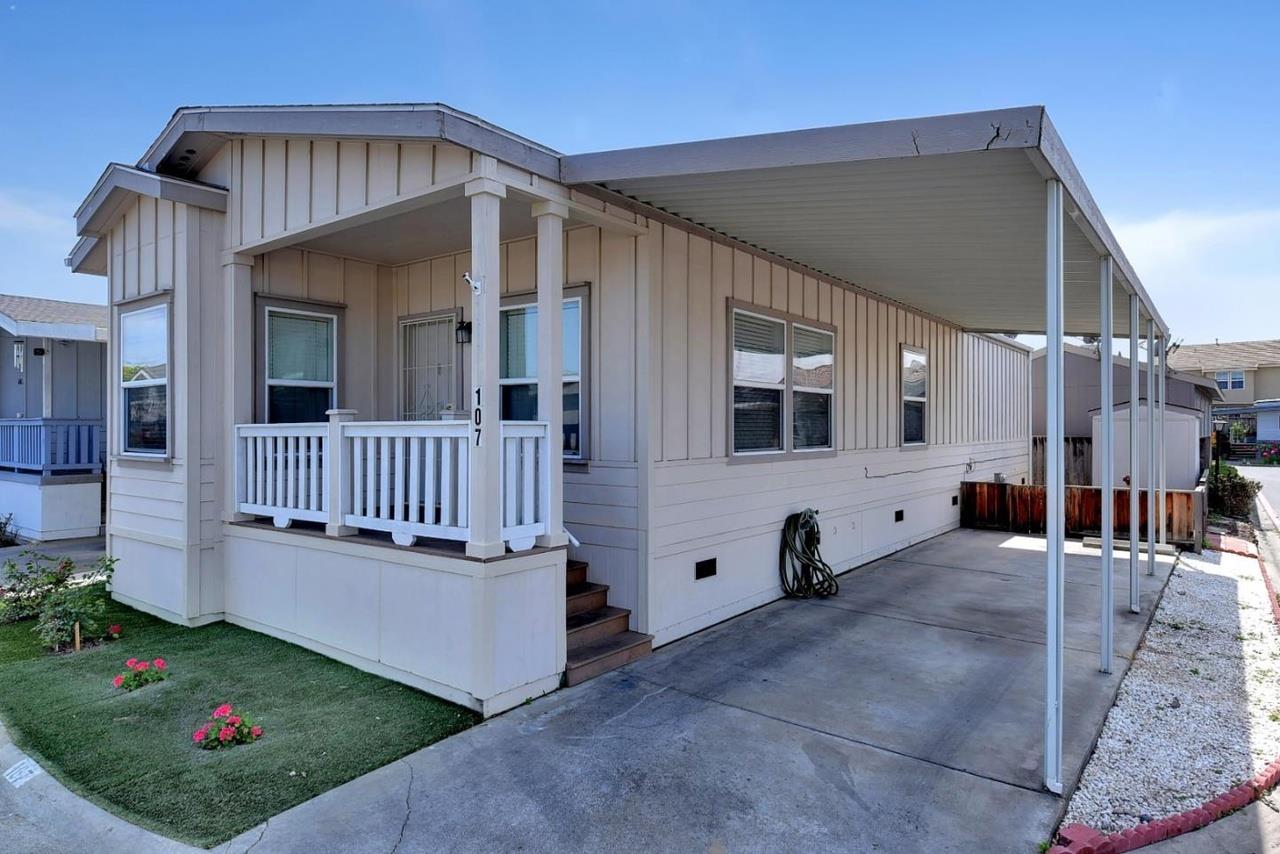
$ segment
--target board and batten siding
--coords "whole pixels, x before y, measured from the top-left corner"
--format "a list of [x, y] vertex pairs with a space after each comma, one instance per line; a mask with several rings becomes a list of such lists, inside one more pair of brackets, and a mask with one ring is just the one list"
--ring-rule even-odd
[[[1025, 350], [986, 335], [973, 335], [891, 303], [774, 262], [760, 254], [668, 224], [654, 227], [652, 337], [656, 391], [650, 413], [651, 501], [648, 534], [648, 630], [662, 644], [780, 596], [776, 553], [784, 517], [808, 506], [820, 510], [823, 556], [840, 570], [847, 569], [958, 525], [959, 507], [951, 503], [963, 479], [987, 478], [999, 471], [1015, 482], [1028, 474], [1029, 356]], [[836, 327], [835, 457], [803, 457], [732, 463], [728, 461], [729, 377], [727, 363], [730, 299]], [[929, 354], [928, 446], [900, 448], [899, 360], [903, 344], [923, 349]], [[694, 563], [717, 557], [718, 575], [694, 581]]]
[[473, 169], [473, 153], [468, 149], [444, 143], [427, 143], [251, 137], [230, 141], [201, 177], [208, 181], [214, 173], [225, 176], [223, 186], [234, 187], [227, 215], [228, 244], [232, 249], [351, 215], [363, 210], [429, 192], [462, 181]]
[[[120, 559], [112, 590], [119, 598], [172, 620], [194, 624], [219, 615], [222, 609], [221, 520], [218, 460], [222, 452], [222, 291], [208, 283], [220, 282], [224, 215], [190, 206], [142, 196], [129, 205], [108, 234], [108, 283], [112, 309], [106, 392], [109, 445], [107, 516], [108, 552]], [[122, 424], [118, 341], [120, 314], [147, 297], [168, 299], [171, 348], [169, 370], [169, 459], [139, 460], [119, 455]]]
[[[634, 608], [638, 605], [638, 466], [636, 436], [636, 238], [588, 226], [565, 231], [565, 283], [587, 287], [588, 462], [565, 465], [565, 523], [582, 544], [575, 556], [590, 562], [592, 579], [611, 585], [612, 604]], [[264, 253], [253, 268], [254, 291], [270, 298], [342, 306], [344, 318], [341, 373], [338, 388], [338, 405], [357, 410], [359, 419], [399, 420], [399, 324], [402, 319], [449, 312], [472, 321], [471, 291], [461, 276], [470, 269], [470, 253], [463, 250], [392, 267], [309, 250], [289, 248]], [[529, 237], [503, 242], [500, 254], [500, 283], [504, 298], [536, 294], [536, 240]], [[459, 369], [459, 394], [470, 385], [469, 348], [461, 347], [454, 353]]]

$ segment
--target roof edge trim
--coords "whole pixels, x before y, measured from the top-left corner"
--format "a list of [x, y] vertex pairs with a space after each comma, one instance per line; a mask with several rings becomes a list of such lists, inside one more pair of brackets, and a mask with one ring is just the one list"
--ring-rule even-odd
[[155, 173], [117, 163], [110, 163], [75, 214], [78, 236], [100, 237], [114, 222], [124, 204], [134, 196], [139, 195], [162, 199], [221, 212], [226, 212], [228, 191], [223, 188]]

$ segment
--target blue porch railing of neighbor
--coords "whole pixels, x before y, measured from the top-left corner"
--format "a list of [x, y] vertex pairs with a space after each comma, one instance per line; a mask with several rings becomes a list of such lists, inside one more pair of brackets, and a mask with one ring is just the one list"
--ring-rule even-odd
[[68, 419], [37, 419], [0, 419], [0, 469], [37, 473], [44, 475], [81, 473], [102, 473], [103, 426], [101, 421]]

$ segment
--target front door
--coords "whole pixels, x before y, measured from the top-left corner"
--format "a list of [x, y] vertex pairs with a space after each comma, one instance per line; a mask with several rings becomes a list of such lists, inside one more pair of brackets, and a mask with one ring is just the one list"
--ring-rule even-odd
[[401, 418], [408, 421], [419, 420], [439, 420], [449, 418], [457, 407], [456, 395], [458, 390], [455, 335], [456, 318], [451, 314], [433, 317], [402, 321], [400, 342], [402, 371], [401, 384]]

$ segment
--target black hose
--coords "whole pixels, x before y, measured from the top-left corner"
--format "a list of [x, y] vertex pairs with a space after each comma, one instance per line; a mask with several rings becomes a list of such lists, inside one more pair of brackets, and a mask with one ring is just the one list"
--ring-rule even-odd
[[833, 569], [822, 559], [819, 548], [820, 532], [816, 510], [806, 509], [787, 517], [782, 533], [779, 558], [779, 568], [781, 584], [786, 596], [806, 599], [816, 597], [823, 598], [838, 594], [838, 584]]

